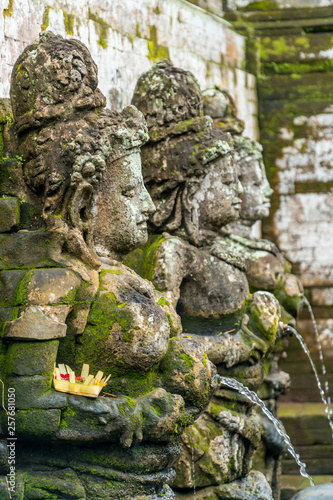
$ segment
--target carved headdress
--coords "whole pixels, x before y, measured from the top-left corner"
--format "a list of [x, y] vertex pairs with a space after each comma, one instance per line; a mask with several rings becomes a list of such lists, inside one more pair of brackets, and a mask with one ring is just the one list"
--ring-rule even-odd
[[227, 90], [222, 90], [217, 86], [206, 89], [202, 91], [203, 107], [204, 114], [209, 115], [213, 120], [214, 125], [225, 132], [229, 132], [233, 135], [238, 135], [242, 133], [244, 129], [244, 123], [241, 119], [237, 117], [237, 110], [233, 99]]

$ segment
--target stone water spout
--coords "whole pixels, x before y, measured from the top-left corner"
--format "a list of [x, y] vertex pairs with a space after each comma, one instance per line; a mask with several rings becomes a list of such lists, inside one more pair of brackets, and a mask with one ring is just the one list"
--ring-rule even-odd
[[[212, 119], [202, 113], [201, 89], [192, 74], [163, 61], [157, 64], [139, 78], [132, 101], [146, 116], [150, 138], [142, 151], [144, 181], [158, 210], [149, 219], [152, 233], [146, 246], [128, 256], [126, 262], [145, 277], [151, 279], [155, 285], [178, 310], [186, 333], [199, 339], [206, 346], [208, 358], [215, 363], [220, 374], [236, 378], [255, 389], [263, 381], [263, 359], [271, 352], [280, 333], [280, 305], [271, 293], [258, 291], [249, 297], [245, 258], [231, 248], [221, 233], [221, 229], [239, 217], [243, 189], [238, 180], [233, 142], [231, 135], [212, 127]], [[230, 482], [243, 481], [251, 469], [251, 459], [260, 440], [261, 428], [253, 406], [229, 391], [219, 388], [208, 408], [195, 424], [187, 429], [182, 438], [182, 456], [177, 468], [177, 476], [173, 486], [179, 491], [191, 487], [194, 475], [197, 488], [209, 488], [213, 495], [223, 491], [227, 494]], [[262, 474], [253, 471], [250, 481], [252, 490], [260, 484], [268, 498], [272, 498], [270, 489]], [[194, 451], [194, 473], [192, 473], [192, 446]]]
[[[148, 282], [120, 262], [126, 253], [147, 241], [146, 221], [156, 208], [142, 182], [140, 148], [148, 139], [146, 123], [142, 114], [132, 105], [119, 112], [104, 109], [105, 99], [98, 88], [97, 68], [85, 46], [77, 40], [66, 40], [48, 31], [23, 51], [13, 70], [11, 96], [15, 127], [18, 135], [16, 159], [1, 166], [8, 175], [0, 187], [0, 193], [9, 197], [0, 200], [15, 222], [1, 233], [1, 286], [5, 302], [0, 309], [1, 322], [4, 329], [0, 351], [6, 362], [0, 369], [7, 386], [16, 389], [18, 453], [17, 493], [26, 500], [45, 497], [94, 500], [111, 499], [170, 499], [174, 496], [168, 485], [173, 476], [172, 468], [179, 456], [178, 440], [184, 426], [193, 422], [208, 404], [215, 386], [215, 368], [207, 358], [204, 346], [197, 340], [180, 336], [181, 328], [178, 317], [169, 301]], [[93, 373], [99, 370], [112, 374], [105, 393], [96, 400], [54, 391], [52, 384], [54, 362], [67, 364], [78, 371], [87, 362]], [[1, 420], [1, 432], [5, 433], [5, 421]]]

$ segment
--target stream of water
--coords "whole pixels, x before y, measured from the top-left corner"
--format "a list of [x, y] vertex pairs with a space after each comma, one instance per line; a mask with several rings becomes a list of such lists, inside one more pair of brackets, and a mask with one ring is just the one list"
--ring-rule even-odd
[[[309, 311], [310, 316], [312, 321], [314, 330], [319, 354], [319, 358], [321, 365], [321, 370], [323, 375], [327, 374], [326, 366], [325, 366], [321, 343], [318, 329], [311, 305], [308, 299], [304, 295], [303, 299]], [[326, 379], [324, 382], [324, 389], [328, 406], [328, 413], [331, 418], [332, 415], [332, 410], [330, 393], [329, 388], [329, 384]]]
[[264, 402], [259, 398], [257, 394], [246, 387], [243, 384], [236, 380], [231, 378], [220, 376], [219, 379], [222, 385], [237, 391], [242, 395], [246, 397], [251, 403], [257, 405], [268, 419], [272, 422], [280, 436], [282, 437], [286, 445], [286, 447], [289, 452], [295, 460], [298, 465], [300, 469], [300, 474], [304, 477], [308, 478], [312, 487], [314, 483], [311, 477], [307, 474], [306, 469], [306, 464], [300, 461], [300, 456], [296, 453], [289, 437], [286, 433], [282, 425], [277, 418], [275, 418], [272, 414], [267, 408]]
[[317, 383], [321, 399], [325, 407], [325, 412], [327, 416], [332, 435], [332, 441], [333, 439], [333, 421], [332, 423], [330, 408], [323, 389], [322, 388], [318, 373], [315, 366], [310, 354], [309, 350], [302, 336], [298, 333], [296, 329], [288, 325], [287, 330], [292, 332], [296, 336], [308, 358], [315, 376]]
[[194, 446], [192, 443], [192, 465], [193, 483], [193, 499], [196, 500], [196, 493], [195, 476], [195, 469], [194, 452]]

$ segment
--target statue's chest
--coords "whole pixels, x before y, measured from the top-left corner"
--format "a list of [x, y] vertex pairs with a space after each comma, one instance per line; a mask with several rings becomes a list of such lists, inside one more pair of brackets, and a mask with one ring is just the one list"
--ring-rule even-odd
[[181, 316], [207, 317], [216, 318], [233, 313], [243, 306], [245, 299], [249, 292], [248, 285], [245, 273], [241, 271], [236, 267], [220, 259], [205, 252], [201, 252], [202, 254], [195, 264], [191, 273], [182, 282], [180, 293], [180, 297], [177, 308]]

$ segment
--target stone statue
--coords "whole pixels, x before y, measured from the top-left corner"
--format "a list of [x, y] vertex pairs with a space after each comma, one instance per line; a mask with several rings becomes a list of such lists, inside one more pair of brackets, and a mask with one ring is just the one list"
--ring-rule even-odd
[[294, 324], [293, 318], [297, 318], [302, 300], [303, 288], [299, 279], [291, 273], [291, 266], [286, 260], [276, 246], [271, 241], [251, 237], [251, 228], [254, 223], [261, 220], [269, 215], [270, 203], [269, 198], [273, 192], [269, 185], [266, 175], [262, 152], [262, 146], [257, 142], [241, 135], [243, 128], [239, 126], [240, 121], [236, 116], [236, 106], [227, 91], [216, 88], [205, 89], [202, 94], [205, 114], [211, 114], [214, 120], [214, 126], [220, 130], [224, 131], [228, 130], [233, 136], [238, 175], [243, 187], [243, 192], [240, 196], [242, 203], [238, 221], [231, 222], [229, 234], [225, 234], [228, 242], [245, 260], [246, 266], [246, 275], [252, 292], [258, 290], [266, 290], [272, 292], [278, 299], [282, 308], [282, 317], [284, 322]]
[[[18, 438], [17, 465], [17, 499], [68, 498], [81, 500], [174, 498], [168, 484], [173, 476], [172, 467], [179, 457], [178, 439], [184, 426], [193, 422], [207, 405], [216, 384], [215, 368], [207, 358], [204, 347], [199, 341], [182, 336], [178, 317], [169, 301], [148, 282], [120, 262], [127, 252], [147, 241], [146, 221], [155, 208], [141, 180], [140, 148], [148, 138], [146, 124], [142, 114], [133, 106], [129, 106], [120, 113], [104, 109], [105, 99], [97, 87], [97, 69], [86, 47], [77, 40], [67, 40], [48, 32], [26, 48], [13, 69], [11, 93], [14, 121], [18, 137], [18, 152], [2, 164], [5, 179], [0, 186], [0, 193], [8, 196], [0, 200], [8, 216], [9, 223], [1, 226], [0, 287], [4, 301], [0, 310], [0, 319], [3, 332], [0, 351], [7, 361], [0, 374], [16, 392], [16, 434]], [[51, 387], [54, 362], [67, 364], [80, 373], [82, 363], [89, 363], [93, 375], [99, 370], [112, 375], [104, 395], [95, 400], [54, 391]], [[2, 434], [7, 421], [2, 419]]]
[[[256, 141], [240, 135], [243, 131], [238, 125], [236, 108], [230, 95], [225, 91], [215, 87], [203, 91], [204, 112], [211, 115], [214, 119], [214, 126], [221, 130], [227, 130], [233, 135], [238, 173], [244, 190], [241, 195], [242, 203], [239, 219], [229, 225], [230, 231], [225, 233], [225, 239], [231, 247], [245, 259], [246, 267], [246, 275], [252, 292], [259, 290], [267, 290], [274, 294], [279, 301], [282, 313], [281, 318], [284, 323], [294, 326], [302, 304], [303, 288], [301, 283], [297, 276], [291, 274], [291, 266], [273, 243], [267, 240], [254, 238], [251, 234], [251, 229], [254, 223], [261, 220], [269, 215], [270, 203], [269, 198], [273, 192], [269, 185], [263, 161], [262, 146]], [[288, 390], [290, 386], [290, 376], [279, 368], [279, 361], [285, 354], [285, 350], [288, 344], [286, 337], [282, 336], [275, 345], [273, 350], [266, 359], [266, 373], [264, 382], [259, 389], [259, 394], [261, 398], [266, 400], [266, 405], [276, 416], [277, 408], [277, 397]], [[272, 487], [275, 498], [279, 498], [279, 474], [280, 464], [279, 457], [283, 448], [283, 442], [269, 423], [264, 418], [262, 422], [266, 430], [263, 435], [265, 446], [266, 475]]]
[[[263, 360], [273, 348], [279, 333], [280, 305], [273, 295], [267, 292], [257, 292], [249, 296], [245, 259], [230, 246], [224, 235], [223, 228], [238, 218], [241, 207], [240, 197], [243, 191], [237, 176], [233, 143], [231, 135], [212, 126], [212, 120], [203, 114], [200, 88], [191, 73], [174, 67], [167, 60], [155, 65], [138, 80], [132, 103], [144, 113], [148, 124], [150, 139], [142, 150], [142, 158], [144, 181], [158, 210], [149, 217], [152, 233], [146, 246], [130, 254], [125, 262], [151, 281], [174, 305], [181, 317], [184, 331], [198, 338], [206, 347], [209, 359], [215, 363], [219, 374], [236, 378], [255, 390], [263, 380]], [[250, 472], [253, 453], [260, 440], [260, 425], [254, 409], [243, 397], [220, 386], [207, 410], [182, 436], [182, 456], [177, 468], [177, 476], [173, 485], [177, 490], [195, 485], [205, 489], [196, 491], [199, 499], [207, 493], [206, 488], [213, 488], [210, 498], [217, 498], [230, 487], [225, 484], [243, 477]], [[256, 490], [259, 483], [270, 499], [270, 488], [261, 473], [252, 472], [251, 479], [244, 491]], [[235, 483], [234, 488], [244, 487]]]

